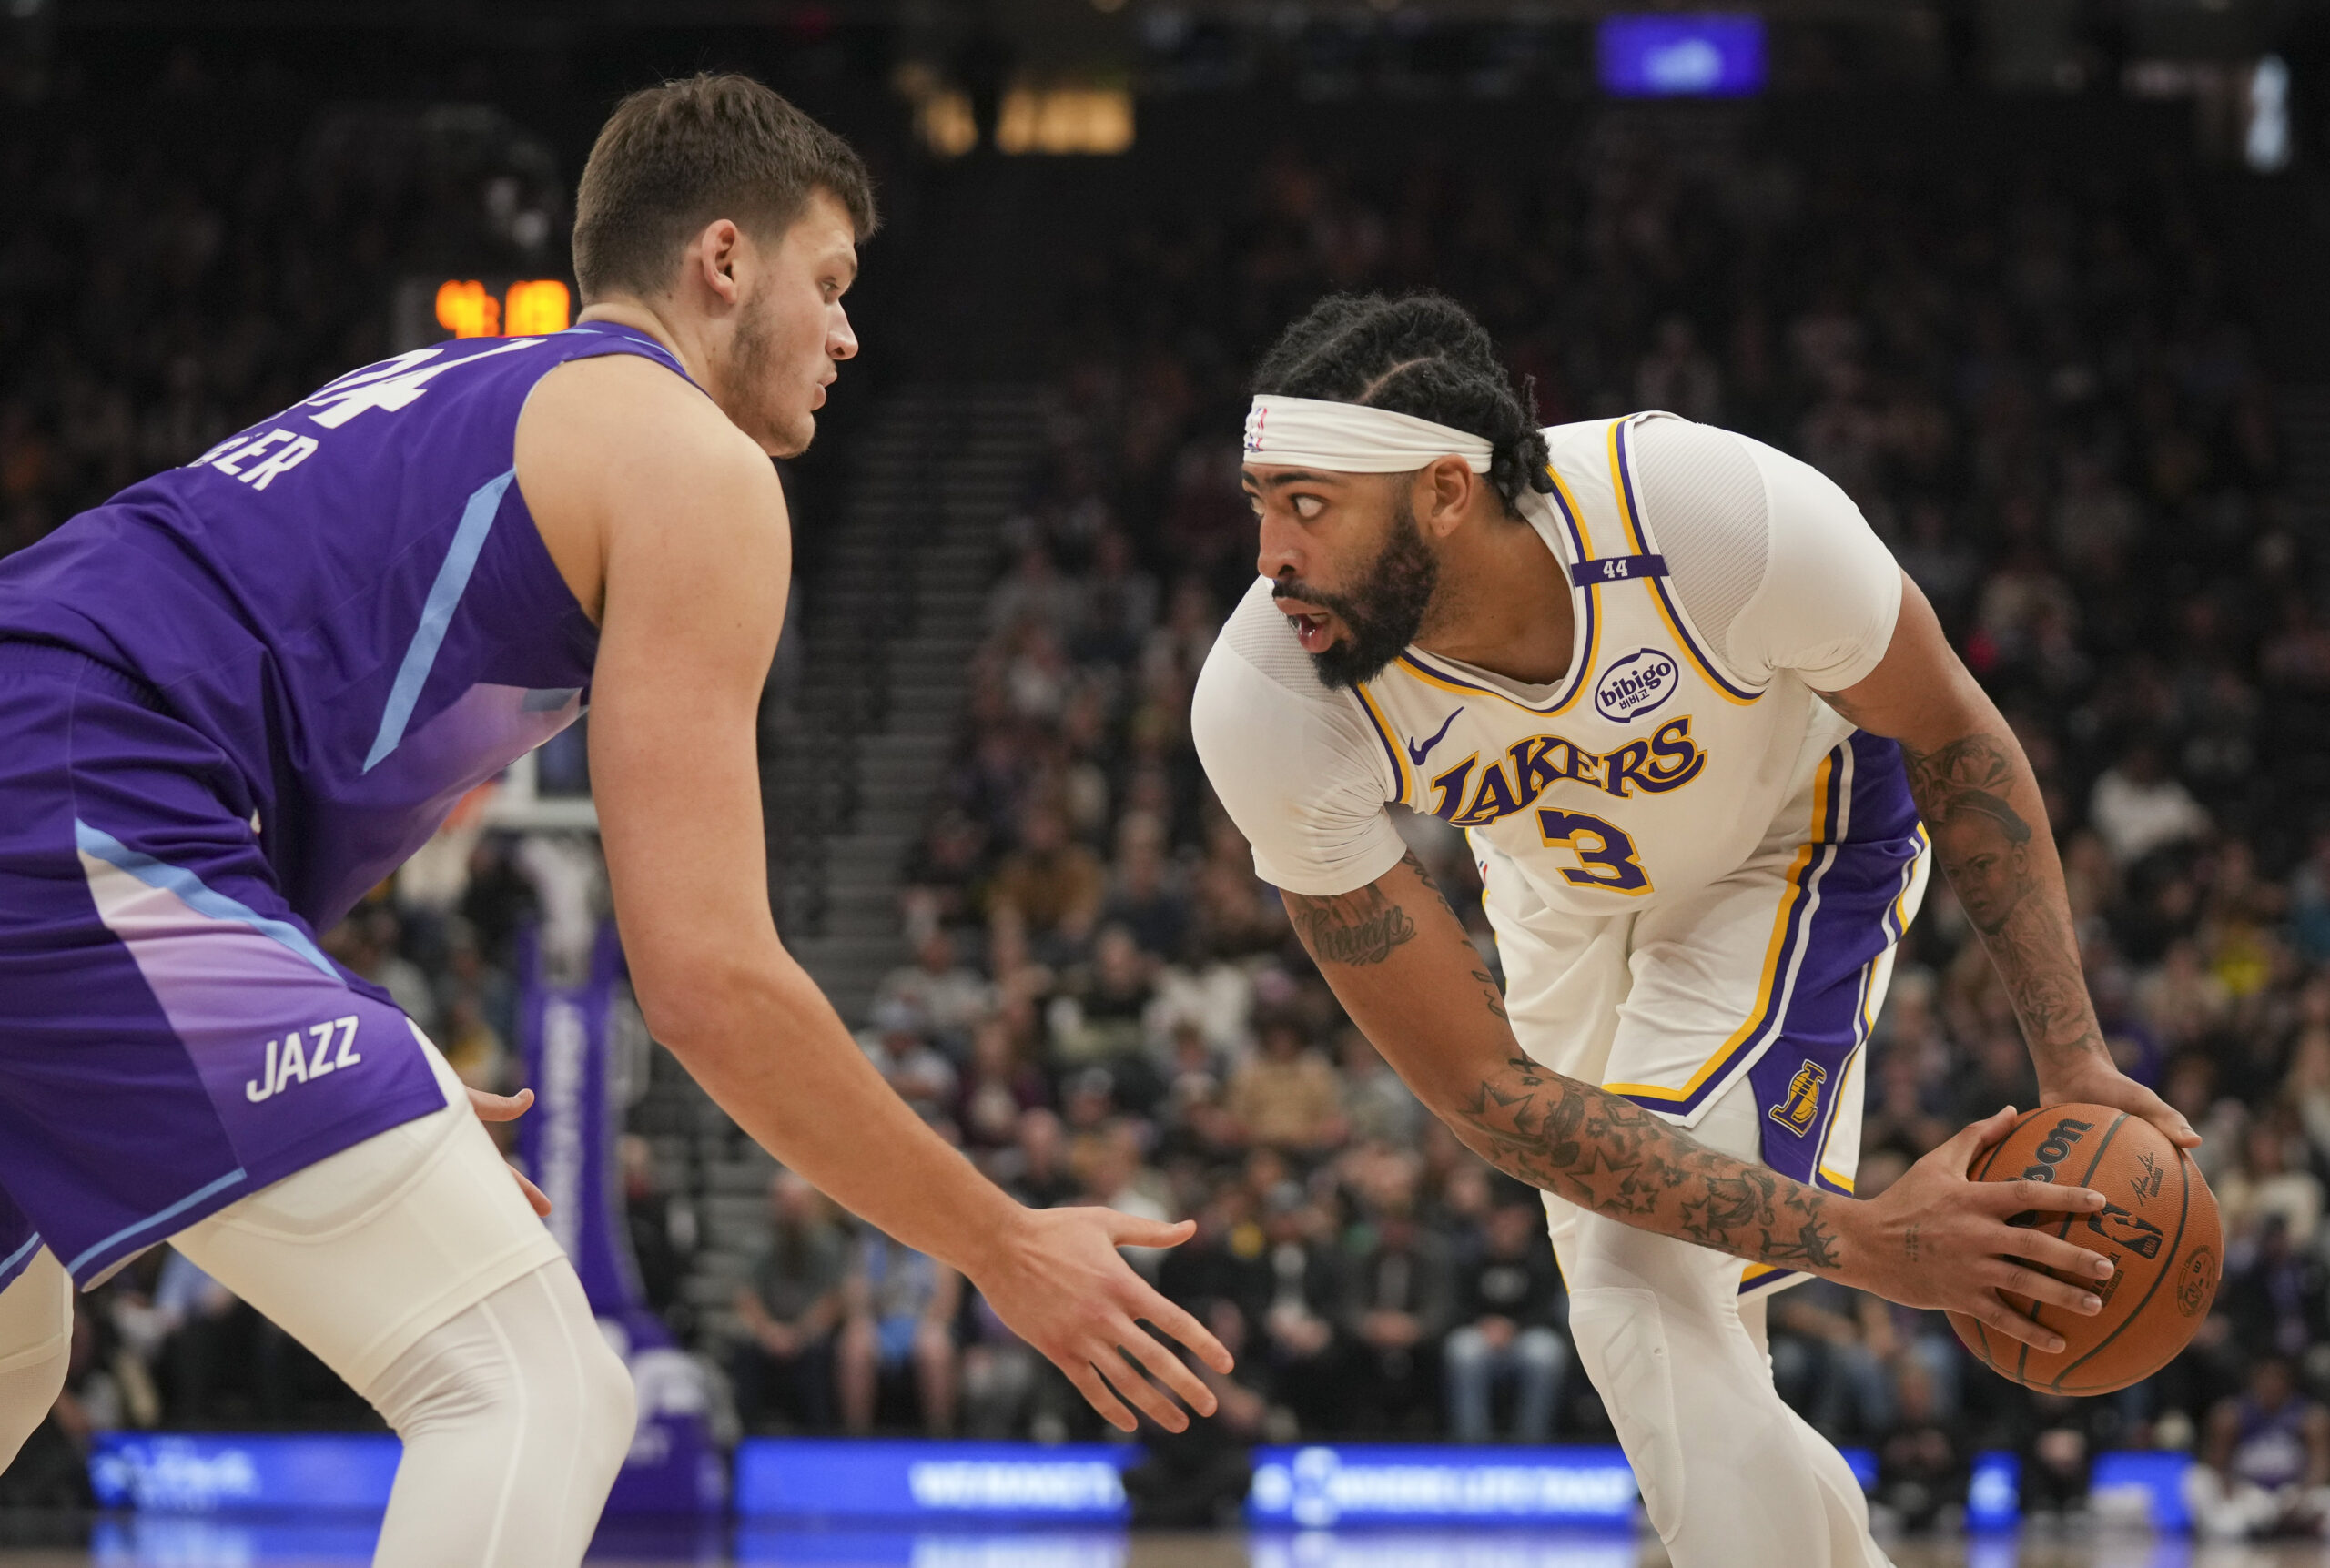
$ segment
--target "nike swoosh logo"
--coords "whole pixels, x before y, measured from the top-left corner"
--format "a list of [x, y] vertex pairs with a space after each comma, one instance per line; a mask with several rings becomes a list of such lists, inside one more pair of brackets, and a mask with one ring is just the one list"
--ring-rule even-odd
[[1422, 766], [1431, 752], [1445, 735], [1455, 719], [1464, 710], [1461, 704], [1458, 709], [1452, 711], [1435, 733], [1428, 740], [1420, 744], [1412, 739], [1406, 742], [1409, 756], [1413, 765]]

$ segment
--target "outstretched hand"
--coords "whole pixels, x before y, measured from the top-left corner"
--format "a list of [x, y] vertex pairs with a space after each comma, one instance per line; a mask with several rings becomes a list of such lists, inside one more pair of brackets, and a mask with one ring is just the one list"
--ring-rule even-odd
[[[513, 1121], [525, 1113], [533, 1103], [534, 1097], [532, 1088], [522, 1088], [515, 1096], [502, 1096], [471, 1087], [467, 1091], [473, 1111], [481, 1121], [491, 1123]], [[547, 1195], [523, 1173], [512, 1167], [511, 1173], [538, 1218], [545, 1218], [552, 1211], [553, 1204]]]
[[1949, 1310], [1973, 1317], [2001, 1333], [2050, 1354], [2063, 1349], [2062, 1338], [2009, 1307], [1999, 1293], [2004, 1291], [2087, 1316], [2101, 1310], [2101, 1302], [2082, 1281], [2101, 1281], [2112, 1272], [2111, 1260], [2040, 1228], [2011, 1222], [2020, 1214], [2089, 1213], [2103, 1208], [2104, 1195], [2088, 1189], [2031, 1180], [1974, 1181], [1966, 1174], [1980, 1154], [2006, 1137], [2018, 1113], [2010, 1106], [1936, 1147], [1878, 1198], [1857, 1205], [1858, 1234], [1842, 1277], [1849, 1282], [1910, 1307]]
[[1143, 1321], [1187, 1346], [1218, 1372], [1230, 1372], [1231, 1356], [1194, 1317], [1160, 1294], [1117, 1252], [1119, 1246], [1155, 1248], [1179, 1245], [1195, 1232], [1192, 1221], [1167, 1224], [1096, 1206], [1021, 1210], [990, 1260], [972, 1272], [972, 1279], [1006, 1326], [1059, 1366], [1103, 1419], [1125, 1432], [1135, 1430], [1138, 1421], [1129, 1404], [1172, 1432], [1186, 1430], [1190, 1418], [1170, 1392], [1202, 1416], [1215, 1413], [1216, 1398], [1197, 1373], [1144, 1328]]

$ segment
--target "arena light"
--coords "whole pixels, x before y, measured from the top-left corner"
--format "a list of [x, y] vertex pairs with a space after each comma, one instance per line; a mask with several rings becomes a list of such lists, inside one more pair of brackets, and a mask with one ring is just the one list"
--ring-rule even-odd
[[2279, 172], [2289, 165], [2292, 145], [2289, 107], [2290, 75], [2286, 63], [2277, 55], [2266, 55], [2255, 65], [2248, 81], [2246, 122], [2244, 133], [2244, 157], [2249, 168], [2261, 173]]
[[557, 279], [522, 279], [511, 282], [500, 295], [478, 279], [450, 279], [439, 284], [434, 295], [436, 325], [457, 339], [546, 334], [564, 330], [572, 324], [572, 294], [566, 283]]
[[1003, 99], [996, 137], [998, 150], [1009, 155], [1118, 155], [1129, 150], [1134, 140], [1134, 112], [1130, 90], [1120, 86], [1022, 86], [1011, 87]]
[[1761, 92], [1766, 79], [1765, 41], [1762, 18], [1751, 14], [1708, 13], [1705, 14], [1613, 15], [1603, 19], [1596, 37], [1599, 76], [1605, 90], [1616, 96], [1737, 96]]

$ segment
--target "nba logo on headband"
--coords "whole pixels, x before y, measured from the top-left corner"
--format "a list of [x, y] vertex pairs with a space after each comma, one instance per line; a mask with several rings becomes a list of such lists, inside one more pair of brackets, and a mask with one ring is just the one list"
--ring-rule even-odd
[[1269, 410], [1258, 403], [1251, 409], [1245, 423], [1242, 450], [1250, 453], [1259, 452], [1262, 449], [1264, 425]]

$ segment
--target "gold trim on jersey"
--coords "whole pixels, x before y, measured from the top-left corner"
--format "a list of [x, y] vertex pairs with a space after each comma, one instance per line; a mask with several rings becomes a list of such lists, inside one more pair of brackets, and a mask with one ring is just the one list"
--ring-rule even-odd
[[1690, 1098], [1714, 1076], [1733, 1063], [1737, 1055], [1769, 1021], [1781, 969], [1797, 945], [1788, 940], [1798, 917], [1811, 897], [1814, 866], [1827, 864], [1821, 857], [1833, 818], [1834, 777], [1841, 749], [1824, 755], [1813, 783], [1814, 806], [1809, 840], [1801, 845], [1786, 876], [1789, 891], [1778, 908], [1762, 967], [1758, 995], [1744, 1022], [1702, 1064], [1681, 1087], [1626, 1083], [1604, 1083], [1603, 1089], [1636, 1098], [1677, 1102]]
[[[1751, 705], [1764, 694], [1762, 691], [1736, 686], [1718, 671], [1715, 663], [1683, 627], [1681, 615], [1667, 592], [1667, 578], [1649, 578], [1653, 605], [1702, 676], [1724, 700], [1738, 706]], [[1632, 467], [1621, 449], [1621, 431], [1637, 417], [1631, 415], [1613, 421], [1606, 434], [1611, 481], [1621, 521], [1635, 552], [1653, 553], [1638, 521], [1633, 496]]]
[[1568, 711], [1584, 693], [1597, 664], [1601, 626], [1597, 592], [1602, 583], [1575, 584], [1571, 567], [1596, 557], [1584, 511], [1557, 470], [1549, 463], [1545, 470], [1555, 485], [1555, 505], [1569, 532], [1574, 561], [1559, 562], [1565, 584], [1577, 588], [1573, 604], [1582, 602], [1585, 618], [1583, 636], [1574, 639], [1574, 666], [1565, 678], [1566, 684], [1547, 705], [1535, 704], [1493, 687], [1470, 682], [1433, 666], [1409, 650], [1403, 650], [1396, 661], [1406, 674], [1434, 687], [1462, 696], [1488, 696], [1538, 716], [1555, 716]]
[[1352, 687], [1391, 761], [1399, 787], [1397, 794], [1392, 798], [1392, 804], [1416, 804], [1415, 792], [1412, 786], [1413, 774], [1403, 754], [1399, 737], [1362, 683]]

